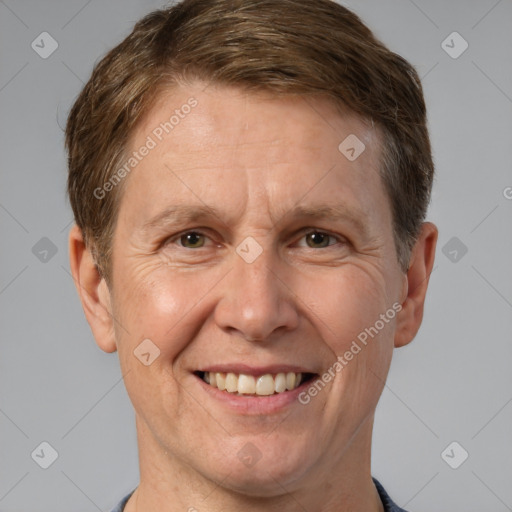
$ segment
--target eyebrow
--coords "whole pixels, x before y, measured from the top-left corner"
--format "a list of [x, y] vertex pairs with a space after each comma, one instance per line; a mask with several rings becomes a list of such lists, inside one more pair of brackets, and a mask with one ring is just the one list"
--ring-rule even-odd
[[[368, 235], [367, 217], [365, 213], [359, 210], [352, 210], [342, 204], [337, 205], [324, 205], [314, 206], [296, 205], [289, 210], [281, 214], [278, 219], [272, 218], [273, 228], [274, 228], [285, 219], [302, 220], [323, 220], [344, 221], [353, 225], [364, 236]], [[152, 231], [173, 223], [177, 221], [184, 222], [194, 222], [211, 219], [213, 217], [217, 218], [222, 224], [227, 225], [222, 218], [222, 214], [213, 207], [202, 205], [177, 205], [167, 208], [153, 217], [141, 226], [142, 233], [146, 234]]]
[[362, 210], [353, 210], [342, 204], [326, 205], [312, 206], [298, 205], [286, 212], [277, 220], [276, 225], [280, 223], [285, 218], [310, 220], [328, 220], [348, 222], [354, 226], [358, 232], [365, 236], [369, 235], [368, 229], [367, 216]]
[[221, 214], [211, 207], [196, 205], [198, 206], [186, 205], [178, 205], [167, 208], [142, 225], [141, 231], [145, 234], [151, 231], [177, 221], [178, 220], [182, 222], [194, 222], [214, 217], [221, 219]]

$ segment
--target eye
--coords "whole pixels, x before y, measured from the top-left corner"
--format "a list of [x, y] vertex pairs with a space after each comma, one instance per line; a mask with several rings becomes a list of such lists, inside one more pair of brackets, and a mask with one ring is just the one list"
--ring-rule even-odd
[[205, 235], [198, 232], [193, 231], [182, 234], [179, 239], [181, 245], [186, 248], [191, 248], [191, 249], [203, 247], [205, 243]]
[[334, 236], [324, 232], [318, 231], [311, 231], [303, 236], [303, 239], [305, 239], [307, 246], [311, 248], [324, 248], [335, 244], [338, 240]]

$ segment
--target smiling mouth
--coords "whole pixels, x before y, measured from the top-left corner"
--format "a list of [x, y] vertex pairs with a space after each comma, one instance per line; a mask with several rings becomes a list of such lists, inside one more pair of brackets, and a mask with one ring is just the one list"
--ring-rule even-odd
[[265, 374], [257, 376], [243, 374], [216, 372], [209, 372], [199, 371], [194, 373], [210, 386], [234, 395], [242, 396], [267, 396], [289, 392], [297, 388], [302, 384], [312, 379], [316, 375], [312, 373], [298, 373], [292, 372], [272, 374]]

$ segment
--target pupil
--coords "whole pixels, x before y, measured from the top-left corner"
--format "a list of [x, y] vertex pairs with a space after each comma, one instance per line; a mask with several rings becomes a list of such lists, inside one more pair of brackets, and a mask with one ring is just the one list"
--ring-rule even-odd
[[322, 233], [320, 233], [316, 232], [309, 235], [311, 243], [312, 244], [309, 245], [319, 247], [317, 246], [326, 247], [328, 244], [328, 236]]
[[202, 236], [197, 233], [190, 233], [188, 234], [187, 234], [182, 237], [182, 241], [183, 245], [194, 246], [200, 246], [202, 241], [200, 237]]

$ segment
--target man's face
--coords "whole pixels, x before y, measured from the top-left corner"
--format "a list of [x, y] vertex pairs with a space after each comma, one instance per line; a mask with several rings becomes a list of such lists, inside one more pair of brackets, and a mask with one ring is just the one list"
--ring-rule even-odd
[[[127, 389], [135, 407], [141, 447], [158, 461], [181, 466], [238, 491], [256, 495], [277, 493], [316, 482], [334, 470], [342, 457], [348, 457], [370, 435], [374, 411], [390, 364], [396, 320], [392, 309], [403, 300], [405, 278], [397, 262], [389, 202], [379, 175], [379, 138], [375, 130], [356, 117], [341, 114], [326, 100], [288, 96], [278, 99], [226, 88], [196, 86], [176, 90], [161, 98], [131, 139], [130, 152], [148, 144], [148, 135], [156, 144], [126, 178], [113, 245], [112, 301], [117, 346]], [[168, 134], [156, 128], [179, 109], [179, 120]], [[204, 381], [205, 372], [212, 372], [212, 379], [232, 390], [222, 390]], [[316, 380], [330, 370], [332, 378], [310, 391]], [[367, 147], [355, 158], [363, 146], [354, 147], [354, 135]], [[309, 380], [296, 387], [296, 373]], [[198, 105], [180, 110], [193, 97]], [[290, 390], [283, 391], [287, 373]]]

